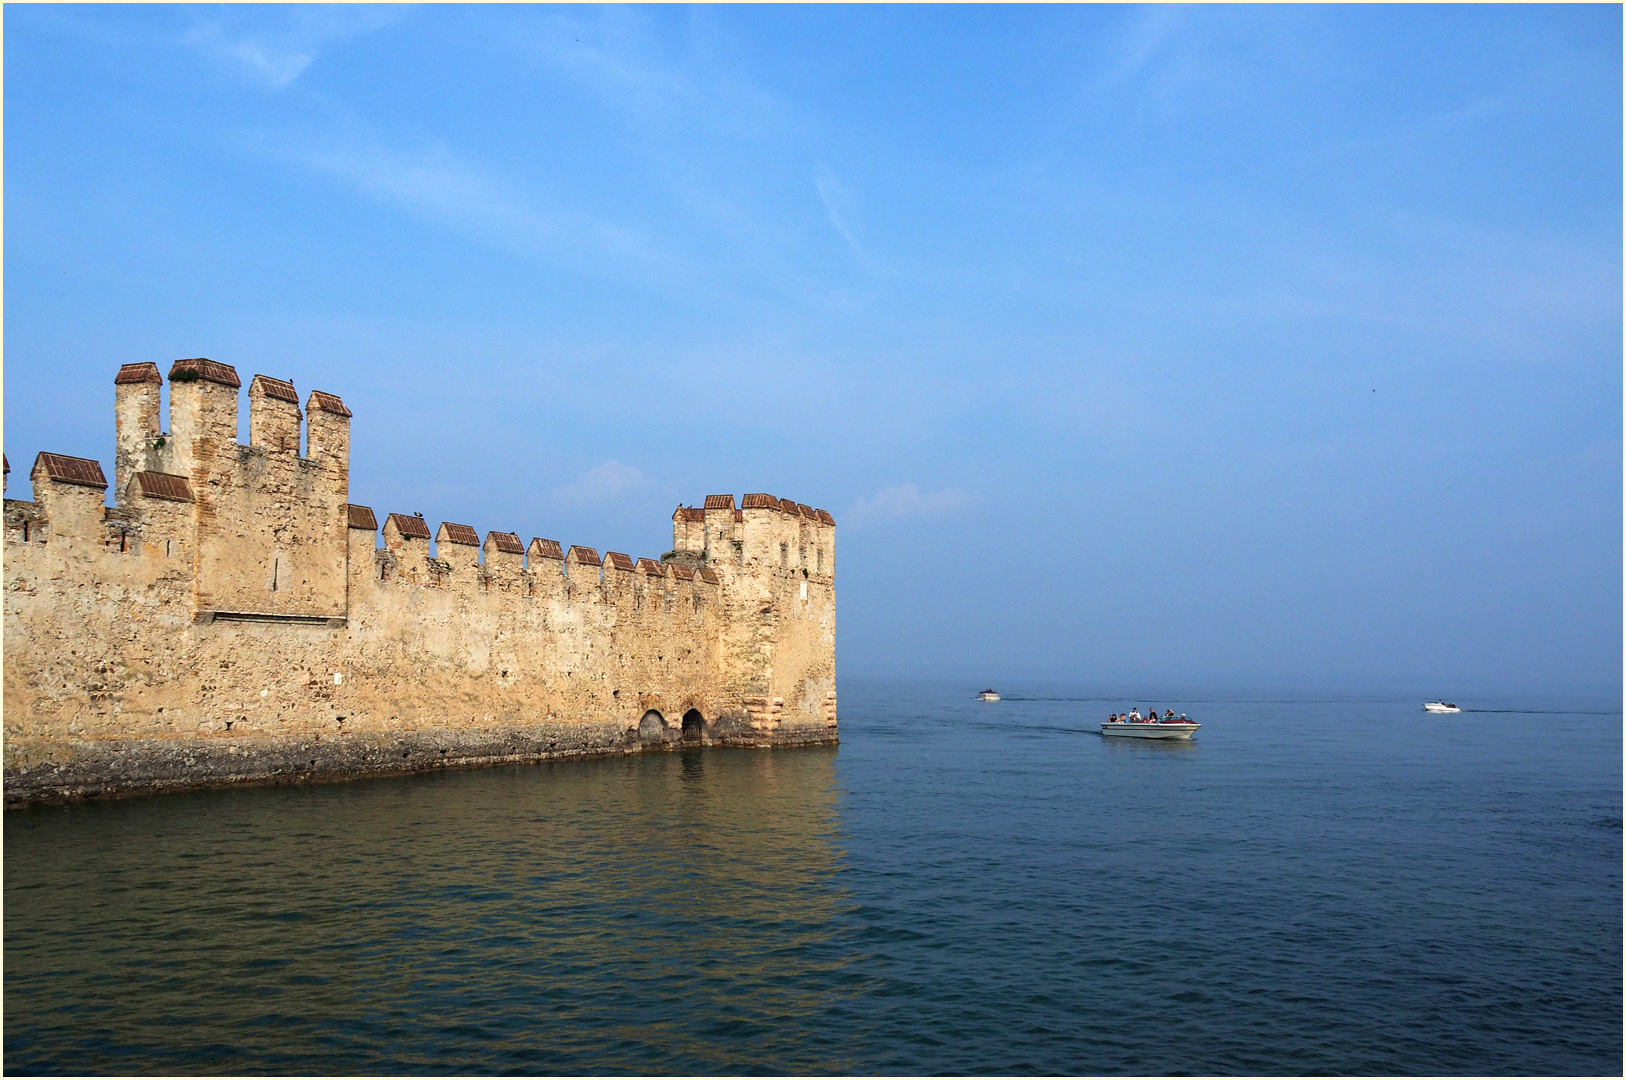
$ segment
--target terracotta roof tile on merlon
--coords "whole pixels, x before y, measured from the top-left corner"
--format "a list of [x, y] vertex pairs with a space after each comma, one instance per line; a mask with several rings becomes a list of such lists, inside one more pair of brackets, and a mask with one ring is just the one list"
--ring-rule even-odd
[[415, 515], [392, 513], [387, 517], [387, 522], [394, 522], [398, 531], [403, 538], [409, 538], [427, 540], [431, 538], [431, 534], [424, 519]]
[[153, 362], [141, 362], [122, 365], [117, 373], [114, 381], [116, 385], [151, 383], [162, 384], [163, 380], [157, 364]]
[[815, 514], [818, 520], [822, 523], [829, 526], [835, 526], [834, 518], [826, 510], [820, 509], [816, 509]]
[[170, 383], [204, 380], [236, 389], [242, 385], [235, 369], [231, 366], [204, 358], [178, 359], [172, 366], [169, 376]]
[[579, 563], [589, 563], [593, 565], [601, 565], [602, 561], [595, 548], [574, 545], [570, 550], [571, 559]]
[[666, 573], [659, 562], [646, 558], [639, 558], [637, 561], [637, 567], [647, 575], [664, 577]]
[[347, 504], [348, 527], [354, 529], [377, 530], [377, 523], [376, 518], [371, 508], [354, 504]]
[[193, 499], [188, 478], [184, 476], [156, 472], [142, 471], [135, 474], [134, 479], [136, 487], [141, 496], [179, 502], [191, 502]]
[[606, 552], [604, 565], [613, 567], [614, 569], [631, 572], [634, 568], [634, 564], [630, 556], [623, 553], [613, 552]]
[[718, 578], [714, 571], [705, 567], [700, 567], [696, 572], [700, 579], [710, 584], [718, 584]]
[[256, 374], [251, 381], [250, 390], [251, 397], [257, 392], [267, 398], [291, 403], [297, 408], [299, 404], [298, 394], [292, 382], [278, 379], [260, 374]]
[[714, 509], [731, 510], [735, 509], [733, 495], [707, 495], [704, 504], [704, 509], [709, 510]]
[[354, 416], [338, 396], [320, 391], [312, 391], [308, 403], [308, 410], [318, 410], [348, 418]]
[[487, 543], [495, 545], [497, 551], [506, 554], [524, 555], [525, 550], [516, 533], [509, 533], [493, 531], [487, 534]]
[[530, 551], [533, 557], [563, 560], [564, 554], [558, 541], [540, 538], [533, 538], [530, 544]]
[[31, 476], [43, 471], [46, 477], [51, 481], [105, 489], [108, 485], [100, 465], [94, 460], [42, 452], [37, 457]]
[[471, 526], [447, 522], [442, 522], [436, 542], [447, 542], [460, 545], [479, 547], [480, 543], [478, 534]]
[[779, 504], [775, 497], [762, 493], [749, 493], [744, 496], [742, 502], [742, 509], [779, 509]]
[[692, 568], [680, 563], [673, 563], [671, 566], [672, 575], [678, 580], [687, 580], [692, 581], [694, 576], [694, 572]]

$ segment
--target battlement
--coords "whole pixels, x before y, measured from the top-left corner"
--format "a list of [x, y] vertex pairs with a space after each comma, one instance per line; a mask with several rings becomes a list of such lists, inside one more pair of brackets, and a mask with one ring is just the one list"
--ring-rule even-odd
[[[825, 511], [769, 494], [715, 495], [673, 511], [674, 549], [657, 559], [520, 534], [398, 512], [382, 515], [349, 500], [349, 406], [336, 394], [311, 390], [302, 402], [294, 380], [256, 373], [245, 388], [234, 367], [210, 359], [177, 360], [168, 370], [169, 431], [160, 428], [166, 381], [156, 363], [123, 364], [114, 377], [116, 448], [111, 482], [95, 459], [40, 452], [30, 471], [34, 501], [5, 500], [7, 799], [26, 798], [30, 783], [56, 790], [96, 740], [183, 741], [196, 761], [199, 739], [296, 739], [311, 766], [337, 759], [316, 744], [367, 733], [394, 746], [432, 730], [427, 746], [486, 746], [465, 760], [491, 761], [523, 730], [533, 757], [667, 745], [680, 727], [707, 740], [781, 746], [834, 740], [834, 519]], [[97, 784], [126, 785], [130, 756], [100, 760]], [[20, 762], [54, 758], [69, 757], [19, 787]], [[239, 395], [248, 399], [248, 443], [237, 443]], [[255, 758], [264, 775], [280, 775], [284, 757]], [[257, 775], [240, 756], [222, 776]], [[405, 765], [381, 758], [378, 768], [420, 767], [409, 748]]]
[[707, 495], [702, 507], [679, 506], [673, 513], [673, 558], [692, 558], [739, 567], [775, 568], [809, 578], [833, 579], [835, 562], [834, 519], [827, 511], [764, 493], [745, 493], [736, 510], [733, 495]]
[[[391, 556], [377, 580], [444, 588], [489, 583], [491, 576], [559, 575], [577, 583], [576, 597], [604, 596], [586, 585], [616, 583], [605, 574], [642, 571], [642, 576], [700, 585], [720, 584], [715, 568], [696, 573], [696, 567], [761, 568], [829, 581], [834, 573], [833, 517], [826, 511], [764, 493], [708, 495], [700, 507], [680, 506], [673, 512], [674, 549], [660, 560], [575, 545], [537, 538], [524, 546], [515, 532], [492, 530], [483, 542], [474, 526], [444, 521], [434, 533], [419, 514], [390, 513], [380, 531], [373, 509], [348, 502], [348, 422], [354, 415], [337, 394], [312, 390], [302, 410], [295, 381], [256, 373], [248, 383], [250, 442], [235, 443], [237, 397], [243, 383], [233, 366], [205, 358], [187, 358], [170, 365], [171, 432], [157, 429], [164, 379], [156, 362], [125, 364], [115, 374], [116, 457], [113, 508], [100, 507], [92, 494], [110, 486], [97, 461], [42, 452], [33, 471], [41, 536], [48, 525], [62, 538], [81, 534], [102, 543], [109, 514], [128, 522], [129, 532], [162, 528], [171, 551], [178, 543], [196, 554], [197, 608], [330, 618], [342, 617], [349, 561], [366, 550], [365, 534], [374, 534], [373, 548]], [[157, 510], [155, 503], [191, 505], [193, 513]], [[667, 574], [666, 565], [685, 562], [683, 574]]]

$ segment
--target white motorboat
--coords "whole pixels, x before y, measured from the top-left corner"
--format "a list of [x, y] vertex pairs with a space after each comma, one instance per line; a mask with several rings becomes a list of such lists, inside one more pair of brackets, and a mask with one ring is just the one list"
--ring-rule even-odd
[[985, 689], [977, 695], [978, 700], [989, 702], [996, 702], [1001, 700], [1000, 696], [994, 689]]
[[1433, 713], [1460, 713], [1461, 709], [1453, 703], [1447, 703], [1442, 701], [1426, 702], [1424, 708], [1426, 712]]
[[1102, 722], [1100, 733], [1104, 736], [1113, 736], [1158, 739], [1190, 739], [1201, 725], [1193, 721], [1167, 721], [1130, 719]]

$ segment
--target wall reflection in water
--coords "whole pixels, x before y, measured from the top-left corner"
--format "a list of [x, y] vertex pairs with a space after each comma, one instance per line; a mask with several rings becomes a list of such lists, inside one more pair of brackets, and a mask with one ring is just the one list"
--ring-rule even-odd
[[6, 815], [5, 1065], [8, 1071], [552, 1071], [633, 1072], [854, 1071], [851, 996], [863, 990], [845, 917], [852, 905], [836, 880], [842, 859], [834, 748], [778, 753], [713, 750], [326, 786], [205, 793]]

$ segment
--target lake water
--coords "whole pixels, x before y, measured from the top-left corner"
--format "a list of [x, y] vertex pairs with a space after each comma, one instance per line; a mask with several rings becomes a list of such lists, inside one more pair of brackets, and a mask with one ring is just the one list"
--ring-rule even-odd
[[977, 686], [842, 684], [842, 746], [781, 752], [713, 750], [337, 784], [211, 792], [4, 814], [4, 1064], [7, 1072], [1258, 1073], [1618, 1073], [1622, 1066], [1622, 720], [1618, 703], [1486, 701], [1458, 716], [1425, 717], [1417, 700], [1290, 700], [1238, 693], [1156, 701], [1205, 722], [1193, 745], [1142, 745], [1093, 733], [1108, 711], [1149, 702], [1010, 688], [998, 705], [969, 700]]

